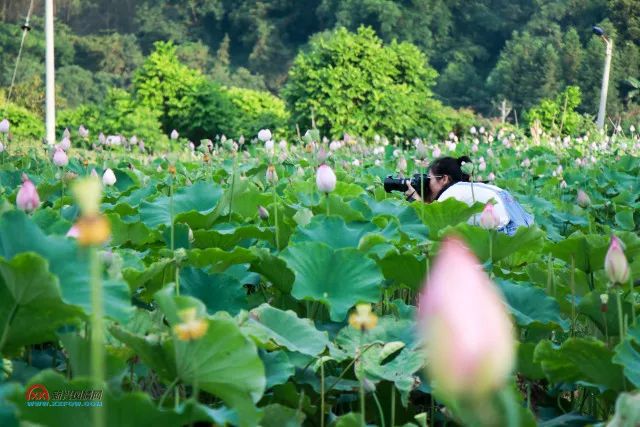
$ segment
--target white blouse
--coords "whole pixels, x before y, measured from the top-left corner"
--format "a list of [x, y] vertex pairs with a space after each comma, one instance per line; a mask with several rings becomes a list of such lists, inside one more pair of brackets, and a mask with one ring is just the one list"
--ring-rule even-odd
[[[463, 202], [470, 206], [475, 202], [479, 202], [485, 204], [493, 199], [494, 201], [494, 211], [500, 219], [500, 227], [507, 225], [510, 219], [503, 202], [498, 193], [503, 190], [497, 186], [481, 183], [459, 182], [454, 184], [444, 191], [437, 200], [442, 201], [450, 198], [454, 198], [459, 201]], [[475, 214], [469, 219], [468, 223], [477, 225], [481, 214]]]

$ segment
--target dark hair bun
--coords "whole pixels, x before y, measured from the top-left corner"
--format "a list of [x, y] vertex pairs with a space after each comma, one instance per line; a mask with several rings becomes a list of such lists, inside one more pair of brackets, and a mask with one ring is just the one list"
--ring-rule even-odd
[[461, 167], [463, 163], [471, 163], [471, 159], [467, 156], [462, 156], [458, 158], [457, 157], [457, 162]]

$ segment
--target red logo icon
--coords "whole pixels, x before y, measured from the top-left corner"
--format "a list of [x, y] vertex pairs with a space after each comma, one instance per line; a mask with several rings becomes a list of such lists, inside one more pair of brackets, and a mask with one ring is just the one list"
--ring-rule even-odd
[[27, 401], [35, 400], [38, 401], [43, 400], [50, 401], [49, 393], [47, 389], [44, 385], [40, 384], [34, 384], [26, 390], [25, 396]]

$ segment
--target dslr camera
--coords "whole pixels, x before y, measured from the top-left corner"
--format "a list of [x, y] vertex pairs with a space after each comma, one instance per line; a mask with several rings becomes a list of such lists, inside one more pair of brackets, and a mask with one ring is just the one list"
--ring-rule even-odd
[[422, 174], [418, 173], [413, 175], [410, 179], [406, 178], [395, 178], [390, 175], [384, 179], [384, 190], [388, 193], [395, 191], [400, 191], [405, 192], [408, 190], [407, 181], [409, 181], [411, 185], [416, 191], [417, 194], [424, 199], [423, 192], [427, 195], [429, 194], [429, 178], [428, 174]]

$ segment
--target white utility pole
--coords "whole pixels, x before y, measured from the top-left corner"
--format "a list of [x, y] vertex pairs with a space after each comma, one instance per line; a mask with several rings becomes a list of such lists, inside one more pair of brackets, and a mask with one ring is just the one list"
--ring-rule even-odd
[[48, 144], [52, 145], [56, 143], [55, 128], [55, 69], [54, 46], [54, 0], [45, 0], [45, 30], [46, 52], [46, 139]]

